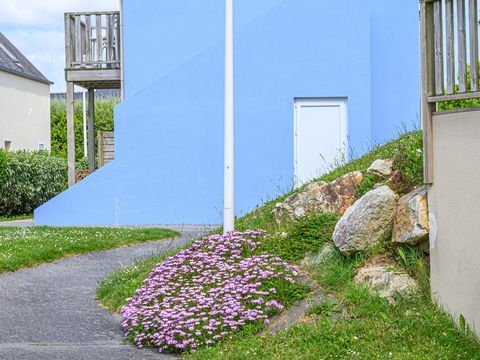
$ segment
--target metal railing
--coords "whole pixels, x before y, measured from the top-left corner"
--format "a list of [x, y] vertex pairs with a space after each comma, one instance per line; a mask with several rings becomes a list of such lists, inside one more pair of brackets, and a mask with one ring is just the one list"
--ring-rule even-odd
[[121, 49], [122, 43], [121, 39], [120, 12], [116, 11], [110, 12], [65, 13], [65, 27], [66, 69], [73, 69], [80, 68], [115, 69], [121, 67]]

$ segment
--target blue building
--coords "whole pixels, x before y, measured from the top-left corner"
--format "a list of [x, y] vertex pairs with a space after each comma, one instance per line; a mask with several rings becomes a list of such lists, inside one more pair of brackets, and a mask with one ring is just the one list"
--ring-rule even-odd
[[[244, 214], [262, 202], [319, 175], [340, 159], [363, 154], [371, 144], [384, 142], [397, 136], [400, 128], [416, 126], [419, 117], [418, 4], [416, 0], [393, 1], [389, 0], [242, 0], [235, 3], [235, 189], [237, 215]], [[45, 225], [109, 225], [114, 224], [221, 223], [223, 203], [224, 21], [224, 0], [199, 1], [185, 0], [123, 0], [125, 100], [115, 108], [116, 159], [36, 210], [35, 223]]]

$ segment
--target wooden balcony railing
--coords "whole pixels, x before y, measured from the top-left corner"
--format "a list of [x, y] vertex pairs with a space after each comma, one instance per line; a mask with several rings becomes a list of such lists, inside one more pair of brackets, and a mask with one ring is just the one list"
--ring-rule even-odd
[[66, 69], [117, 69], [121, 67], [121, 48], [122, 44], [121, 39], [120, 12], [110, 12], [72, 13], [65, 13], [66, 62]]
[[462, 100], [476, 98], [480, 98], [479, 69], [479, 31], [478, 0], [420, 0], [420, 8], [421, 68], [422, 90], [422, 121], [424, 137], [424, 172], [425, 182], [429, 184], [433, 183], [433, 114], [437, 110], [439, 102], [454, 100]]
[[422, 23], [422, 48], [424, 59], [424, 79], [429, 102], [434, 103], [441, 101], [466, 99], [480, 97], [479, 73], [478, 0], [420, 0]]

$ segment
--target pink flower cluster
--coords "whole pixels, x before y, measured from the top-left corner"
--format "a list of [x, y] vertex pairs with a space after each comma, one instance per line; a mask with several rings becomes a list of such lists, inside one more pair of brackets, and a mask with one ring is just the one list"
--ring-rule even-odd
[[200, 346], [211, 344], [236, 331], [245, 324], [259, 321], [268, 322], [267, 317], [283, 309], [283, 305], [275, 300], [276, 289], [268, 283], [273, 280], [294, 283], [295, 269], [278, 258], [268, 254], [252, 255], [262, 237], [267, 236], [264, 231], [248, 231], [244, 232], [232, 232], [226, 235], [214, 235], [195, 242], [192, 246], [167, 259], [156, 267], [135, 294], [122, 309], [123, 325], [126, 335], [133, 340], [138, 347], [153, 347], [163, 351], [193, 351]]

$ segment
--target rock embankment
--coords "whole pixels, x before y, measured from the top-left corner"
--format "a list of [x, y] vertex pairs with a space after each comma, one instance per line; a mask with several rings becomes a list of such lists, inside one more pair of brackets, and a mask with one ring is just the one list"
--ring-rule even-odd
[[[327, 244], [319, 254], [313, 254], [304, 259], [304, 265], [313, 266], [322, 266], [323, 261], [335, 250], [346, 256], [361, 252], [370, 252], [383, 243], [390, 241], [394, 247], [403, 245], [418, 246], [428, 241], [429, 235], [427, 192], [426, 186], [420, 186], [407, 194], [398, 194], [394, 184], [398, 177], [398, 170], [394, 168], [394, 162], [390, 159], [378, 159], [373, 162], [365, 173], [378, 180], [371, 190], [359, 198], [358, 191], [365, 178], [361, 171], [356, 171], [345, 175], [329, 183], [321, 182], [314, 182], [277, 204], [274, 213], [276, 221], [280, 222], [284, 219], [296, 220], [313, 212], [330, 212], [341, 216], [335, 228], [333, 236], [333, 244]], [[392, 255], [388, 261], [366, 264], [358, 269], [354, 281], [362, 284], [391, 302], [396, 293], [403, 296], [415, 292], [418, 287], [417, 281], [395, 264]]]
[[280, 203], [277, 203], [274, 212], [275, 219], [278, 223], [287, 218], [291, 220], [299, 219], [306, 214], [313, 212], [329, 212], [341, 215], [358, 199], [357, 188], [363, 181], [363, 174], [359, 171], [355, 171], [347, 174], [329, 183], [323, 182], [314, 182], [309, 184], [302, 190], [290, 196]]

